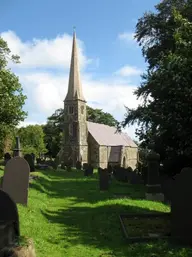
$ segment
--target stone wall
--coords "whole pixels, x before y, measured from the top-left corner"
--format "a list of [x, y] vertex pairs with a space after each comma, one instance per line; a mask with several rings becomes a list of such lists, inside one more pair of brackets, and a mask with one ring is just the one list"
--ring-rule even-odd
[[94, 139], [90, 133], [88, 135], [88, 160], [89, 164], [93, 165], [94, 168], [98, 168], [99, 166], [99, 146], [95, 139]]
[[122, 148], [121, 161], [121, 166], [123, 166], [124, 162], [123, 160], [125, 156], [125, 168], [130, 167], [133, 169], [135, 169], [137, 164], [138, 152], [138, 148], [128, 147], [127, 146]]
[[107, 146], [99, 146], [99, 165], [102, 169], [107, 168], [108, 162], [109, 150]]

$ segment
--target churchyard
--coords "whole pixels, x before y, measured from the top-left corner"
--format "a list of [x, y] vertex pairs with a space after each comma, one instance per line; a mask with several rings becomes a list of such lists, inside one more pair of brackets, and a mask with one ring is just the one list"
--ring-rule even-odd
[[[150, 256], [157, 257], [164, 256], [168, 257], [175, 256], [192, 256], [192, 250], [189, 246], [180, 244], [174, 239], [178, 238], [182, 241], [191, 243], [191, 232], [190, 220], [191, 214], [189, 205], [190, 201], [189, 197], [190, 185], [191, 169], [185, 169], [173, 179], [175, 185], [170, 186], [170, 180], [166, 179], [159, 189], [158, 166], [153, 162], [158, 160], [158, 156], [153, 153], [157, 158], [152, 158], [152, 171], [148, 167], [147, 184], [142, 176], [130, 170], [117, 167], [112, 171], [111, 167], [107, 169], [94, 169], [89, 165], [84, 165], [84, 171], [79, 165], [77, 169], [68, 167], [64, 170], [60, 167], [54, 168], [44, 163], [44, 170], [37, 169], [38, 165], [34, 165], [35, 171], [30, 173], [30, 164], [22, 157], [15, 157], [6, 162], [3, 161], [0, 172], [0, 176], [5, 176], [1, 181], [0, 202], [2, 211], [0, 215], [1, 229], [0, 233], [4, 235], [4, 239], [0, 241], [1, 250], [4, 245], [15, 244], [14, 239], [19, 237], [20, 241], [14, 246], [18, 251], [18, 256], [23, 256], [20, 251], [32, 253], [26, 256], [50, 257], [73, 256], [86, 257], [90, 256], [97, 257], [102, 256], [111, 257], [142, 256], [146, 257]], [[167, 195], [167, 191], [171, 192], [171, 199], [172, 205], [159, 198], [162, 194]], [[180, 190], [185, 182], [186, 189]], [[155, 199], [149, 199], [150, 193]]]

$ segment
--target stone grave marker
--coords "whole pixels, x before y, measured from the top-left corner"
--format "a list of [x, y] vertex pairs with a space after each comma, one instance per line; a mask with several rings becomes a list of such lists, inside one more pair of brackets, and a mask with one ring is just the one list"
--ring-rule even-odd
[[30, 168], [30, 172], [36, 171], [35, 170], [35, 165], [33, 156], [30, 154], [26, 154], [25, 153], [24, 158], [28, 163]]
[[32, 159], [33, 157], [33, 161], [35, 164], [35, 161], [36, 157], [34, 153], [31, 153]]
[[164, 196], [162, 192], [160, 180], [159, 171], [160, 164], [159, 159], [160, 161], [160, 155], [152, 150], [148, 155], [147, 157], [148, 163], [148, 171], [146, 189], [146, 199], [149, 200], [164, 202]]
[[81, 162], [79, 161], [77, 161], [76, 164], [76, 168], [77, 170], [81, 170], [82, 166]]
[[99, 183], [100, 191], [105, 191], [109, 189], [109, 177], [108, 170], [106, 169], [98, 168], [99, 178]]
[[14, 244], [15, 240], [18, 238], [20, 233], [19, 228], [19, 217], [17, 207], [15, 203], [7, 193], [2, 190], [0, 190], [0, 238], [0, 250], [4, 248]]
[[13, 151], [13, 157], [19, 156], [22, 157], [22, 154], [20, 146], [20, 137], [17, 136], [16, 139], [16, 143], [15, 147]]
[[13, 158], [6, 164], [5, 169], [3, 180], [3, 184], [2, 188], [5, 192], [9, 194], [11, 198], [16, 202], [14, 203], [19, 203], [25, 205], [27, 205], [28, 200], [28, 196], [29, 178], [30, 168], [28, 162], [23, 158], [18, 156]]
[[4, 164], [5, 166], [7, 162], [12, 158], [10, 154], [10, 152], [9, 154], [8, 152], [4, 154]]
[[134, 185], [135, 184], [136, 185], [144, 183], [143, 182], [142, 177], [134, 172], [131, 172], [130, 179], [130, 183]]
[[192, 244], [192, 204], [191, 206], [192, 198], [192, 188], [191, 184], [192, 178], [192, 168], [185, 168], [183, 169], [182, 169], [181, 173], [176, 175], [174, 181], [172, 194], [171, 201], [171, 236], [176, 239], [184, 243], [191, 244]]

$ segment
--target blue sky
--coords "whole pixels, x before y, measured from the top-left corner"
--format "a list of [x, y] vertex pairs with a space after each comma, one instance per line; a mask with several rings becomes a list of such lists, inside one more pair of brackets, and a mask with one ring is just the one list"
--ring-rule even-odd
[[[28, 112], [28, 117], [24, 124], [42, 123], [46, 121], [47, 116], [51, 115], [56, 108], [62, 107], [67, 88], [71, 49], [71, 45], [73, 26], [76, 26], [76, 31], [78, 40], [80, 64], [83, 90], [89, 105], [95, 108], [101, 108], [105, 111], [111, 112], [117, 119], [122, 120], [125, 111], [124, 105], [131, 107], [136, 107], [138, 103], [132, 93], [140, 81], [140, 75], [145, 69], [145, 63], [141, 53], [141, 49], [133, 39], [137, 19], [142, 16], [145, 11], [154, 10], [154, 6], [160, 1], [152, 0], [99, 0], [95, 1], [81, 0], [82, 1], [74, 0], [69, 1], [57, 0], [39, 0], [1, 0], [0, 5], [1, 14], [0, 19], [0, 32], [2, 37], [8, 42], [9, 46], [14, 54], [19, 54], [21, 58], [21, 65], [11, 65], [12, 70], [17, 73], [23, 86], [24, 90], [28, 97], [25, 108]], [[135, 127], [127, 128], [128, 133], [133, 137]]]

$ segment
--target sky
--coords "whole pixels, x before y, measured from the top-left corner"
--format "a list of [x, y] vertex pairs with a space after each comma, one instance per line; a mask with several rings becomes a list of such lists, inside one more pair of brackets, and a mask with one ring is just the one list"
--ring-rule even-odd
[[[75, 25], [78, 43], [78, 47], [80, 67], [83, 92], [89, 106], [101, 109], [112, 114], [119, 121], [123, 121], [126, 112], [125, 107], [136, 108], [140, 102], [133, 93], [141, 81], [141, 74], [146, 70], [146, 64], [140, 48], [134, 38], [135, 26], [139, 18], [143, 15], [145, 11], [154, 11], [154, 6], [160, 1], [154, 0], [98, 0], [94, 1], [86, 0], [72, 0], [68, 1], [62, 0], [0, 0], [0, 36], [7, 41], [9, 47], [13, 54], [19, 55], [21, 63], [16, 65], [11, 63], [9, 65], [13, 72], [17, 74], [27, 97], [24, 110], [28, 112], [28, 116], [25, 121], [20, 123], [20, 126], [25, 126], [31, 124], [44, 124], [49, 116], [53, 114], [55, 110], [64, 106], [63, 101], [67, 92], [72, 43], [73, 28]], [[125, 128], [130, 137], [135, 138], [135, 133], [136, 125]]]

